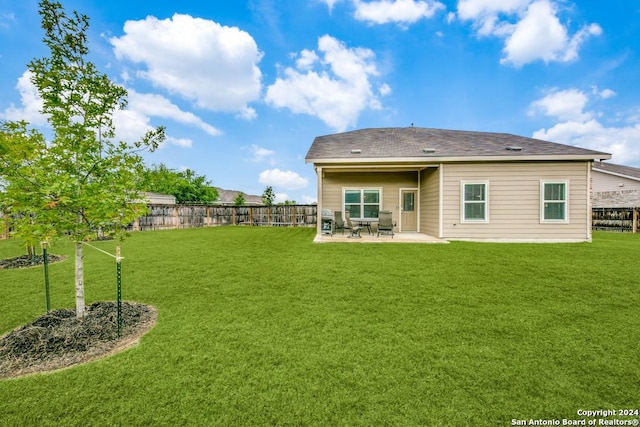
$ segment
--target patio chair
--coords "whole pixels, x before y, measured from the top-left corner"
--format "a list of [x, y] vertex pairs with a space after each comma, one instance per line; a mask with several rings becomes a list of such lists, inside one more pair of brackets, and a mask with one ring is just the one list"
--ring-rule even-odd
[[393, 239], [394, 233], [393, 228], [396, 226], [392, 219], [392, 211], [379, 211], [379, 216], [377, 236], [379, 237], [381, 233], [391, 234]]
[[334, 214], [334, 229], [335, 231], [340, 230], [342, 230], [342, 234], [344, 235], [345, 225], [345, 223], [342, 216], [342, 212], [340, 211], [335, 211]]
[[352, 238], [359, 238], [361, 237], [360, 233], [362, 227], [358, 226], [354, 226], [351, 221], [350, 215], [348, 211], [345, 211], [345, 217], [346, 221], [345, 228], [350, 230], [350, 235], [347, 237]]

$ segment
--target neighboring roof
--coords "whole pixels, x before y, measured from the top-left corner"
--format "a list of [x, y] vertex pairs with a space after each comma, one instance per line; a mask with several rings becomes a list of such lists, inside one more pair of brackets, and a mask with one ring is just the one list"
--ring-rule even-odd
[[171, 195], [153, 192], [144, 192], [147, 203], [154, 204], [176, 204], [176, 200], [175, 196]]
[[609, 163], [601, 162], [595, 162], [592, 170], [608, 174], [626, 178], [633, 180], [640, 181], [640, 168], [633, 167]]
[[434, 129], [414, 127], [405, 128], [372, 128], [316, 137], [305, 158], [306, 162], [320, 162], [324, 161], [341, 163], [374, 161], [411, 161], [433, 159], [437, 161], [450, 160], [468, 160], [472, 158], [505, 160], [518, 159], [546, 159], [550, 158], [569, 159], [608, 159], [612, 156], [607, 153], [520, 136], [502, 133]]
[[[233, 205], [235, 199], [241, 191], [231, 190], [227, 190], [217, 187], [216, 188], [218, 195], [218, 199], [214, 204], [227, 205]], [[255, 195], [249, 195], [244, 192], [245, 198], [245, 205], [263, 205], [262, 197]]]

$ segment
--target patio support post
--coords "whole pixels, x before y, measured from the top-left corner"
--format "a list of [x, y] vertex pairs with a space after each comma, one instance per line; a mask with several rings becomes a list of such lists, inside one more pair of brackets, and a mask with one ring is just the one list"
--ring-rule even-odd
[[319, 236], [322, 232], [322, 228], [321, 230], [322, 225], [321, 214], [320, 214], [323, 207], [323, 203], [322, 196], [323, 186], [324, 172], [321, 166], [316, 167], [317, 181], [317, 202], [316, 223], [317, 233]]

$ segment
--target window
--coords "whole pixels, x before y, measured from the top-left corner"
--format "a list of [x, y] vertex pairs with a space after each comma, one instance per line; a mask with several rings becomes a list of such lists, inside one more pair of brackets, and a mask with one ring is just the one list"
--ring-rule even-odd
[[542, 182], [541, 183], [541, 222], [568, 222], [567, 209], [567, 182]]
[[488, 182], [461, 182], [462, 200], [462, 222], [488, 222]]
[[344, 189], [344, 208], [345, 212], [349, 212], [350, 217], [355, 219], [362, 218], [378, 218], [378, 213], [380, 209], [381, 191], [380, 189]]

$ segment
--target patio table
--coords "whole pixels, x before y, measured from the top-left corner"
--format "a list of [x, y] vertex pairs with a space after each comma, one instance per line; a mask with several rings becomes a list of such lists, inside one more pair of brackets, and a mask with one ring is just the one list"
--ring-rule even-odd
[[359, 219], [354, 221], [357, 222], [360, 227], [367, 228], [369, 236], [370, 235], [372, 234], [371, 229], [371, 225], [373, 222], [377, 222], [377, 220], [375, 219]]

